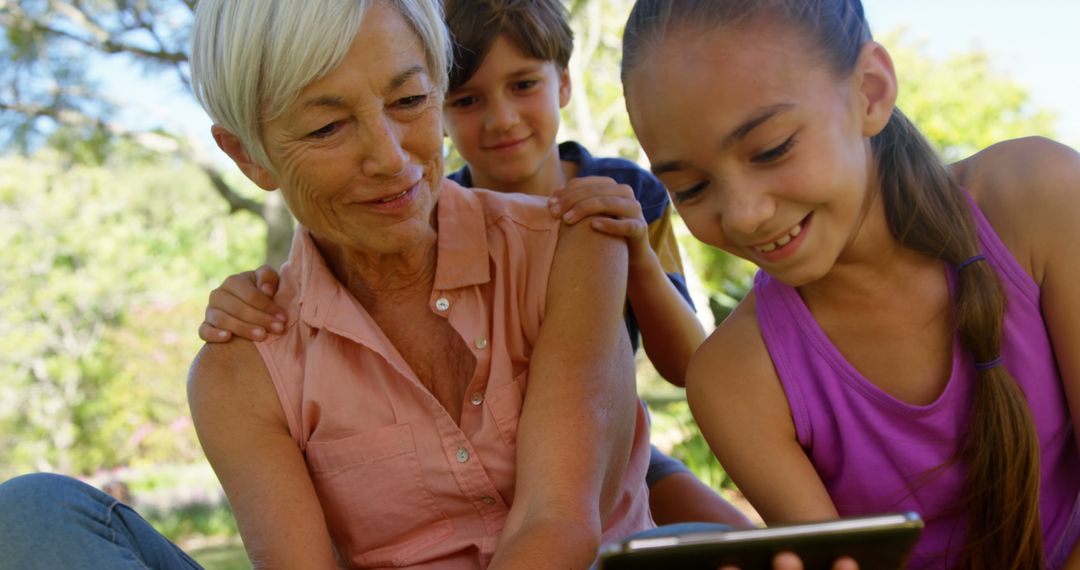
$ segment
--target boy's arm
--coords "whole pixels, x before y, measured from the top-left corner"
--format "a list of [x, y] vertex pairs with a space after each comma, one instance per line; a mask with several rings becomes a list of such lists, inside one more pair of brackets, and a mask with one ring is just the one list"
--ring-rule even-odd
[[621, 318], [625, 295], [626, 247], [622, 241], [597, 233], [584, 225], [562, 226], [550, 273], [544, 320], [529, 365], [529, 378], [518, 429], [515, 496], [491, 568], [587, 568], [597, 555], [602, 525], [619, 494], [632, 449], [639, 406], [635, 393], [633, 361]]
[[[575, 224], [587, 216], [594, 216], [590, 223], [594, 230], [627, 239], [630, 251], [627, 289], [629, 301], [639, 326], [645, 351], [658, 372], [672, 384], [684, 386], [687, 363], [705, 337], [705, 332], [694, 311], [688, 295], [675, 286], [674, 280], [681, 280], [682, 267], [671, 223], [670, 208], [665, 189], [653, 178], [644, 175], [637, 182], [637, 194], [628, 186], [603, 177], [585, 177], [572, 180], [551, 199], [552, 213], [568, 224]], [[643, 209], [642, 203], [651, 204], [646, 213]]]
[[272, 266], [265, 265], [257, 269], [229, 276], [219, 287], [211, 292], [203, 321], [198, 330], [201, 339], [208, 343], [228, 342], [234, 335], [250, 340], [262, 340], [269, 333], [275, 334], [283, 332], [286, 318], [284, 310], [277, 306], [273, 300], [279, 284], [279, 276]]
[[704, 329], [693, 309], [688, 292], [675, 286], [676, 280], [685, 288], [682, 264], [672, 226], [669, 203], [657, 218], [649, 222], [647, 247], [631, 254], [627, 287], [629, 300], [639, 327], [645, 352], [659, 373], [672, 384], [684, 387], [688, 362], [706, 337]]

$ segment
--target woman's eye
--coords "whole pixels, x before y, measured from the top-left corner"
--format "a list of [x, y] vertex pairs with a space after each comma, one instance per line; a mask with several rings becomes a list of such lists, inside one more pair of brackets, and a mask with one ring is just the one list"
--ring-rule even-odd
[[334, 133], [339, 128], [340, 122], [332, 122], [314, 131], [310, 132], [307, 136], [309, 138], [319, 139], [328, 137]]
[[795, 135], [793, 135], [778, 146], [755, 155], [750, 161], [760, 164], [764, 164], [776, 161], [783, 157], [791, 148], [795, 142]]
[[697, 196], [707, 187], [708, 183], [703, 181], [685, 190], [675, 191], [672, 192], [672, 200], [676, 205], [685, 203]]
[[396, 101], [395, 106], [402, 108], [413, 108], [422, 105], [428, 98], [428, 94], [420, 94], [422, 95], [417, 95], [405, 97]]

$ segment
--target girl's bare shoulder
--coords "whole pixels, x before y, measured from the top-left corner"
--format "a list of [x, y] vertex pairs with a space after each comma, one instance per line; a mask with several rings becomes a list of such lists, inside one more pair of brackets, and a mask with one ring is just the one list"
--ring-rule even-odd
[[958, 182], [970, 193], [1001, 239], [1036, 282], [1042, 282], [1047, 251], [1071, 232], [1080, 213], [1080, 153], [1069, 147], [1041, 136], [1006, 141], [989, 147], [955, 165], [953, 170]]

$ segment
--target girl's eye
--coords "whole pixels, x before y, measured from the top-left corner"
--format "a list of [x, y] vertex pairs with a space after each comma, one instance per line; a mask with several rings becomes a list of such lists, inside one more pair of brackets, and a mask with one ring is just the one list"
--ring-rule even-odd
[[703, 181], [685, 190], [675, 191], [672, 192], [672, 199], [675, 205], [682, 204], [690, 200], [699, 195], [707, 187], [708, 183]]
[[321, 128], [311, 132], [306, 136], [309, 138], [318, 139], [327, 138], [336, 132], [340, 125], [340, 122], [334, 122], [326, 125]]
[[473, 96], [464, 96], [450, 101], [449, 106], [452, 108], [457, 108], [461, 109], [466, 108], [471, 106], [477, 102], [477, 97]]
[[795, 142], [795, 135], [793, 135], [776, 147], [758, 154], [751, 159], [751, 162], [759, 164], [767, 164], [778, 160], [784, 156], [791, 149]]

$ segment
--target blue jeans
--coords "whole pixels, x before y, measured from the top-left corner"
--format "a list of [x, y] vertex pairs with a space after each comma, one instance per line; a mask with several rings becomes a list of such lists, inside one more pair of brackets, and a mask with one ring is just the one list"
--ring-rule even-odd
[[201, 569], [200, 565], [155, 530], [132, 509], [103, 492], [69, 477], [44, 473], [18, 476], [0, 484], [0, 569], [148, 569]]

